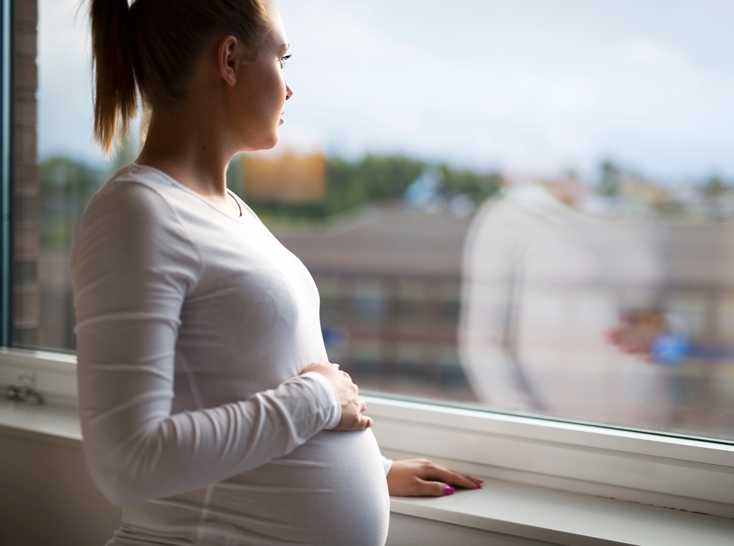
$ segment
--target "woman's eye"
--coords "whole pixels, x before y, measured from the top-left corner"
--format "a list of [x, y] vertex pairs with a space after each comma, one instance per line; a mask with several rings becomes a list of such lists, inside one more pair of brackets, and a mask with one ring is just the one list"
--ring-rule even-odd
[[285, 61], [289, 59], [290, 59], [291, 55], [287, 55], [285, 56], [280, 58], [280, 62], [281, 68], [284, 68]]

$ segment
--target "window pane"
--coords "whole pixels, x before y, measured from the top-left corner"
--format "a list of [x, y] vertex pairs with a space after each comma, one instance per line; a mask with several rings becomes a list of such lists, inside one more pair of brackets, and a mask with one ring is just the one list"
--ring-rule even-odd
[[13, 300], [14, 314], [12, 342], [16, 346], [67, 351], [74, 351], [73, 312], [68, 255], [77, 221], [88, 199], [116, 168], [134, 158], [136, 132], [119, 148], [113, 161], [106, 160], [91, 138], [93, 128], [88, 25], [83, 8], [76, 12], [77, 0], [15, 2], [14, 42], [15, 46], [14, 89], [15, 93], [14, 162], [14, 182], [15, 243], [13, 264], [14, 280]]
[[[312, 272], [320, 291], [323, 333], [330, 359], [349, 371], [363, 390], [515, 413], [734, 441], [734, 160], [730, 150], [734, 63], [728, 26], [734, 11], [728, 2], [686, 2], [661, 11], [657, 2], [554, 2], [464, 0], [451, 6], [437, 0], [349, 2], [280, 0], [293, 56], [284, 69], [295, 96], [287, 103], [280, 144], [273, 151], [240, 154], [230, 164], [229, 183]], [[68, 274], [68, 252], [76, 221], [89, 196], [117, 169], [138, 155], [138, 125], [112, 161], [105, 161], [93, 141], [88, 28], [82, 12], [74, 19], [75, 0], [40, 0], [37, 14], [25, 6], [16, 13], [16, 215], [14, 344], [74, 351], [73, 319]]]
[[[450, 10], [440, 1], [318, 2], [318, 9], [293, 0], [281, 1], [293, 55], [285, 71], [295, 94], [287, 106], [280, 147], [268, 160], [276, 173], [285, 173], [298, 154], [322, 153], [327, 164], [322, 200], [289, 200], [277, 175], [257, 183], [257, 192], [248, 196], [288, 247], [303, 259], [321, 286], [323, 323], [330, 357], [354, 373], [361, 388], [526, 414], [729, 439], [734, 439], [734, 369], [731, 358], [734, 331], [732, 227], [734, 164], [728, 151], [732, 62], [725, 52], [731, 43], [725, 23], [733, 9], [722, 2], [686, 3], [662, 14], [654, 2], [568, 2], [562, 3], [461, 1]], [[245, 195], [256, 166], [265, 161], [262, 154], [243, 158]], [[322, 219], [307, 223], [305, 203], [320, 203]]]

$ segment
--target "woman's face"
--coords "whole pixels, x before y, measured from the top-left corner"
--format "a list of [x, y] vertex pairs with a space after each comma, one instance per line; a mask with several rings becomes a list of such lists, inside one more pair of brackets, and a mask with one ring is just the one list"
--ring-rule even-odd
[[288, 43], [280, 15], [270, 2], [270, 28], [259, 49], [256, 58], [240, 63], [236, 70], [236, 83], [229, 98], [233, 101], [229, 111], [233, 112], [235, 129], [242, 150], [270, 149], [278, 143], [278, 128], [283, 122], [282, 117], [286, 100], [292, 96], [293, 92], [287, 84], [284, 75], [284, 62], [288, 55]]

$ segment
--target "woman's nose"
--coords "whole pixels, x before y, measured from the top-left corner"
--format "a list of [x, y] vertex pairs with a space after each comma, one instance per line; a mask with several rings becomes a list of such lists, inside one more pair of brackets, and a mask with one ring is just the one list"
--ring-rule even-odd
[[286, 96], [286, 100], [290, 99], [293, 95], [293, 91], [291, 87], [287, 85], [286, 86], [287, 92]]

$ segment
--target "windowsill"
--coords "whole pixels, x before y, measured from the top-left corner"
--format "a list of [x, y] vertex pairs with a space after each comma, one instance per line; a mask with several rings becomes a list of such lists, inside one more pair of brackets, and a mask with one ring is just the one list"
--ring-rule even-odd
[[[436, 498], [391, 497], [391, 509], [394, 513], [487, 531], [555, 543], [573, 545], [619, 544], [712, 545], [730, 545], [734, 530], [734, 520], [725, 518], [662, 508], [484, 477], [486, 482], [481, 490], [459, 490], [454, 495]], [[77, 414], [74, 408], [50, 406], [32, 406], [0, 399], [0, 434], [18, 434], [31, 437], [46, 436], [57, 440], [77, 443], [82, 441]], [[383, 450], [386, 456], [397, 456], [389, 450]]]
[[[386, 454], [402, 458], [424, 456], [448, 467], [502, 481], [580, 494], [721, 517], [734, 521], [734, 445], [710, 440], [666, 435], [655, 431], [633, 431], [599, 426], [595, 423], [573, 423], [444, 404], [395, 397], [379, 393], [363, 394], [370, 407], [370, 415], [377, 421], [374, 431], [380, 446]], [[0, 347], [0, 385], [21, 383], [29, 378], [50, 406], [76, 407], [78, 400], [75, 354]]]

